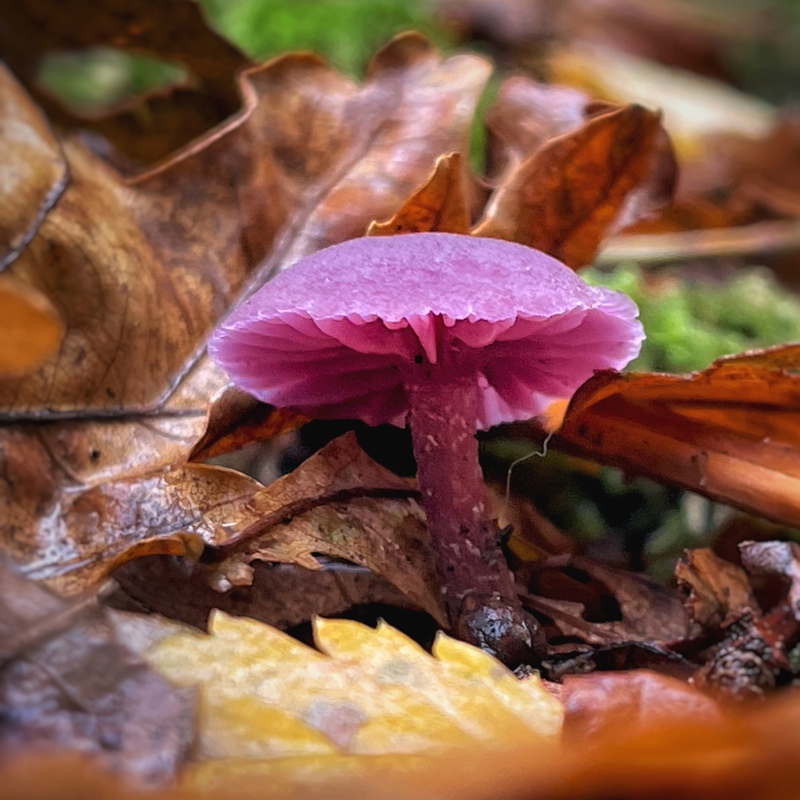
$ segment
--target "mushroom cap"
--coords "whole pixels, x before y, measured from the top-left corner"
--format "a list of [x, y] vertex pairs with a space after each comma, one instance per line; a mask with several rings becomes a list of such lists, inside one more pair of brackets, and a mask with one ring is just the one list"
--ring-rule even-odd
[[289, 267], [237, 308], [212, 336], [208, 351], [240, 387], [267, 403], [323, 418], [358, 418], [370, 424], [390, 423], [404, 426], [409, 407], [404, 384], [421, 363], [444, 379], [449, 375], [473, 377], [479, 392], [477, 428], [534, 417], [555, 400], [567, 398], [599, 368], [621, 368], [637, 355], [644, 336], [635, 304], [621, 292], [586, 285], [571, 269], [542, 252], [506, 241], [441, 232], [353, 239], [320, 251]]

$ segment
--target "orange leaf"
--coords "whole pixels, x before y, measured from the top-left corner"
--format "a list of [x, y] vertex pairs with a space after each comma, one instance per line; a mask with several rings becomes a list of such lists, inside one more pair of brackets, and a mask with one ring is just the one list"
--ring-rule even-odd
[[800, 379], [795, 372], [800, 366], [800, 345], [789, 345], [720, 360], [703, 372], [686, 375], [600, 373], [581, 387], [573, 398], [557, 437], [569, 450], [624, 469], [676, 485], [785, 524], [800, 525], [800, 421], [796, 412], [800, 404]]
[[671, 196], [675, 170], [674, 160], [658, 114], [638, 106], [626, 106], [594, 118], [575, 131], [549, 141], [521, 164], [495, 192], [474, 234], [517, 241], [553, 255], [574, 268], [590, 263], [603, 237], [662, 204]]

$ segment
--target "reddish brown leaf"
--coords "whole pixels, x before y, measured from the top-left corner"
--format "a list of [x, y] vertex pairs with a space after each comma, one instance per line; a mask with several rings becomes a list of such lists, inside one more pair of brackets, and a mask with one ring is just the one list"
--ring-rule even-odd
[[740, 567], [718, 557], [709, 548], [700, 548], [686, 551], [685, 560], [677, 563], [675, 571], [677, 582], [688, 590], [688, 597], [686, 603], [691, 619], [706, 628], [718, 629], [736, 617], [759, 608], [746, 574]]
[[488, 205], [483, 219], [473, 232], [477, 235], [509, 239], [548, 252], [574, 268], [590, 263], [603, 237], [662, 205], [671, 197], [675, 172], [674, 158], [658, 114], [637, 106], [628, 106], [596, 117], [577, 130], [550, 141], [532, 155], [513, 172], [494, 194]]
[[800, 378], [792, 372], [800, 365], [800, 345], [790, 345], [719, 360], [706, 371], [686, 376], [600, 373], [579, 389], [571, 402], [558, 437], [567, 449], [637, 474], [648, 475], [785, 524], [800, 525], [800, 421], [794, 410], [800, 405]]
[[534, 610], [550, 618], [561, 633], [595, 645], [615, 645], [627, 643], [654, 645], [685, 640], [690, 634], [690, 626], [680, 597], [673, 589], [655, 583], [642, 575], [607, 566], [576, 555], [553, 557], [530, 565], [532, 594], [526, 595], [526, 603]]
[[585, 675], [568, 675], [557, 694], [565, 706], [565, 735], [572, 740], [595, 740], [623, 727], [631, 733], [667, 720], [691, 719], [696, 722], [717, 722], [722, 720], [718, 702], [683, 681], [648, 670], [634, 670], [619, 672], [597, 672]]
[[203, 437], [195, 444], [189, 455], [190, 461], [204, 461], [241, 448], [248, 444], [271, 439], [280, 434], [295, 430], [309, 420], [304, 417], [287, 409], [279, 409], [260, 403], [251, 396], [234, 386], [229, 386], [214, 402], [209, 413], [209, 417]]
[[518, 76], [507, 79], [501, 87], [495, 102], [486, 114], [486, 125], [490, 134], [489, 157], [493, 172], [498, 173], [503, 169], [517, 166], [534, 152], [553, 139], [576, 130], [586, 123], [590, 117], [617, 108], [611, 104], [594, 102], [586, 93], [570, 87], [538, 83], [528, 78]]
[[460, 153], [452, 153], [438, 158], [433, 172], [424, 184], [406, 200], [398, 211], [386, 222], [371, 222], [366, 235], [391, 235], [395, 234], [434, 231], [465, 234], [469, 232], [470, 216], [468, 197], [470, 193], [465, 165]]

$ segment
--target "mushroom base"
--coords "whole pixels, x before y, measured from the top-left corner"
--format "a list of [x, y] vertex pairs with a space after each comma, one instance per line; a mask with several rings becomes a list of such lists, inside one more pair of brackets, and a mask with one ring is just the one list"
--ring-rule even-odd
[[479, 391], [474, 380], [450, 375], [439, 365], [424, 364], [405, 385], [411, 409], [409, 419], [422, 502], [437, 561], [445, 607], [453, 630], [461, 637], [499, 657], [509, 665], [530, 659], [532, 644], [531, 621], [522, 609], [511, 573], [503, 555], [496, 526], [487, 521], [485, 491], [475, 435]]

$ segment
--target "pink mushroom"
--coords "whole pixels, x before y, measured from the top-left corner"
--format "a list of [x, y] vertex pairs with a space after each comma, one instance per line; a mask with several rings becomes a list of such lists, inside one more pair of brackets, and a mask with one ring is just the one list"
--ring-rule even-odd
[[568, 397], [599, 368], [621, 368], [637, 355], [643, 336], [634, 303], [622, 293], [586, 285], [571, 269], [539, 251], [504, 241], [439, 232], [351, 240], [310, 255], [279, 275], [238, 308], [215, 333], [209, 346], [213, 358], [228, 371], [235, 382], [262, 401], [322, 418], [358, 418], [370, 424], [410, 425], [422, 502], [437, 557], [445, 604], [452, 625], [460, 635], [513, 662], [531, 645], [531, 621], [521, 609], [512, 576], [503, 559], [495, 526], [488, 521], [475, 430], [539, 415], [553, 401]]

